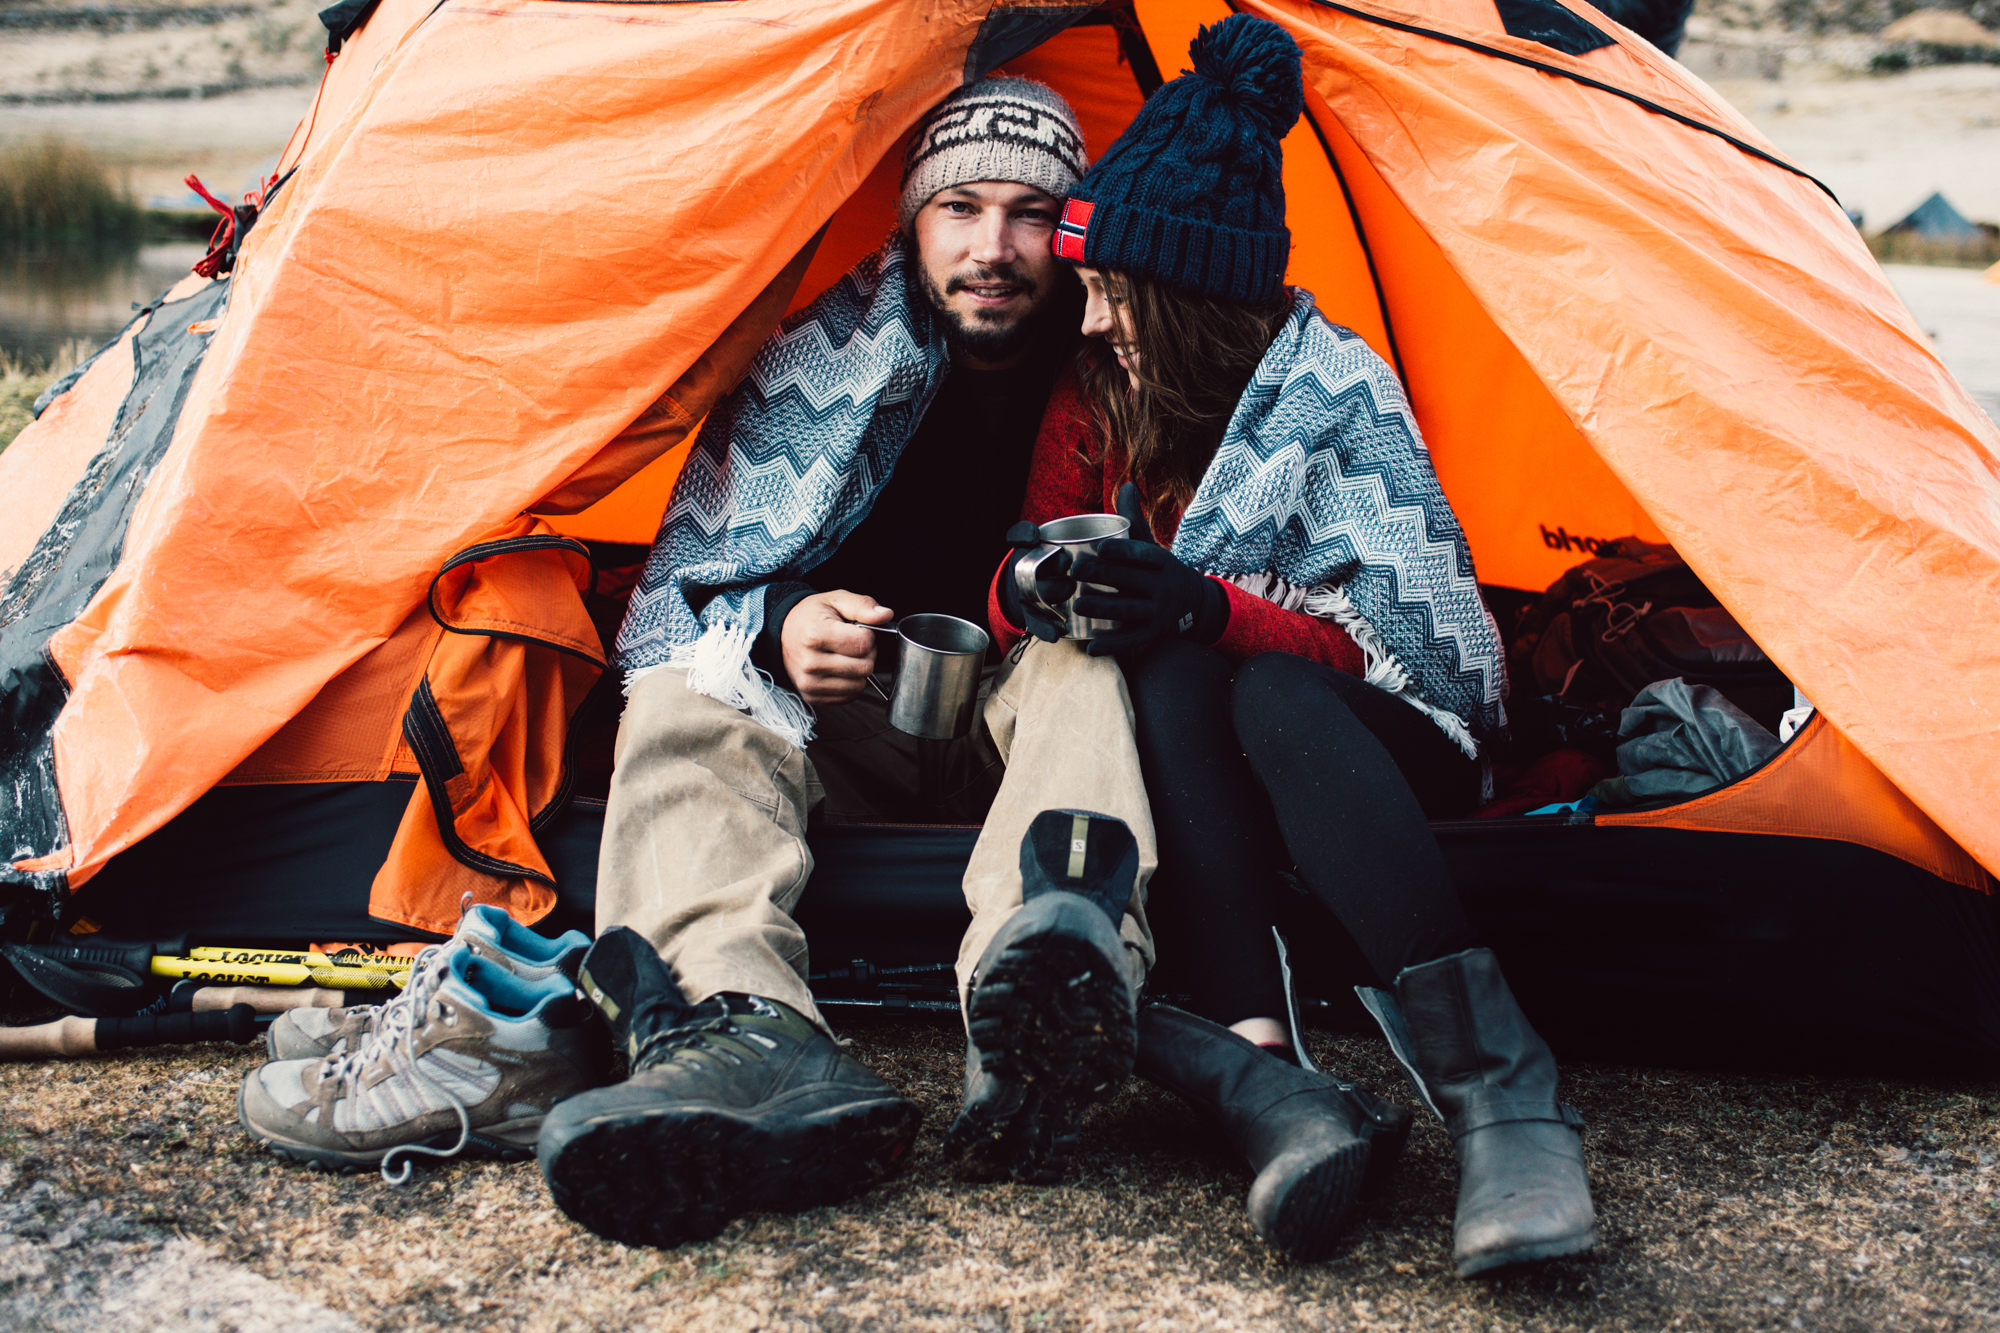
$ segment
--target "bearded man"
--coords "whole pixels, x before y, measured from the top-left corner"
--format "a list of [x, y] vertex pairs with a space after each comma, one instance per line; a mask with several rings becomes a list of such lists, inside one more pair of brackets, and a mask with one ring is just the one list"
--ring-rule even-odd
[[[850, 1195], [894, 1171], [915, 1138], [919, 1109], [839, 1048], [807, 988], [807, 940], [790, 915], [812, 872], [806, 821], [986, 822], [966, 891], [976, 919], [960, 958], [964, 983], [984, 956], [986, 993], [1020, 997], [1013, 1017], [968, 1066], [968, 1109], [957, 1137], [1000, 1172], [1042, 1167], [1067, 1124], [1030, 1075], [994, 1076], [1023, 1042], [1068, 1069], [1065, 1025], [1102, 1026], [1075, 999], [1101, 989], [1121, 1012], [1151, 955], [1137, 885], [1152, 866], [1151, 834], [1121, 680], [1101, 663], [1095, 691], [1055, 691], [1078, 716], [1035, 721], [1001, 684], [966, 738], [922, 741], [894, 731], [875, 692], [878, 632], [900, 613], [944, 612], [981, 625], [1023, 501], [1031, 454], [1054, 382], [1075, 351], [1082, 292], [1051, 251], [1061, 201], [1087, 165], [1075, 115], [1055, 91], [1026, 79], [987, 79], [954, 92], [919, 125], [904, 162], [898, 234], [772, 336], [735, 392], [713, 411], [682, 473], [616, 648], [628, 684], [600, 863], [598, 933], [580, 978], [628, 1053], [629, 1080], [561, 1103], [544, 1123], [537, 1152], [557, 1204], [584, 1226], [623, 1243], [669, 1245], [712, 1235], [744, 1211], [805, 1209]], [[1039, 838], [1059, 860], [1113, 861], [1135, 904], [1122, 925], [1092, 922], [1096, 952], [1074, 948], [1078, 897], [1054, 892], [1024, 911], [1023, 862]], [[1114, 818], [1075, 845], [1069, 808], [1085, 804]], [[1023, 775], [1003, 787], [1010, 748]], [[1051, 810], [1062, 828], [1029, 832]]]

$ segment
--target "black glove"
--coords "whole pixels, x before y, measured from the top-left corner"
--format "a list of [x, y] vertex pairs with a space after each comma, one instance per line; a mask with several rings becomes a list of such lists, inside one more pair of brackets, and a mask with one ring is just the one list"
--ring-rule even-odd
[[[1031, 606], [1022, 599], [1016, 580], [1016, 567], [1041, 542], [1037, 525], [1024, 520], [1011, 527], [1006, 538], [1016, 552], [1003, 567], [999, 576], [998, 593], [1001, 609], [1009, 623], [1023, 626], [1027, 632], [1046, 642], [1052, 643], [1063, 637], [1066, 627], [1064, 620], [1040, 606]], [[1036, 595], [1048, 603], [1059, 605], [1066, 602], [1075, 589], [1075, 580], [1069, 577], [1069, 557], [1067, 552], [1059, 551], [1045, 562], [1036, 583]]]
[[1074, 605], [1078, 615], [1118, 621], [1118, 629], [1091, 639], [1086, 650], [1093, 656], [1111, 655], [1143, 647], [1169, 635], [1180, 634], [1202, 642], [1214, 642], [1228, 622], [1228, 599], [1220, 584], [1193, 569], [1155, 543], [1138, 498], [1136, 487], [1127, 482], [1120, 490], [1117, 503], [1120, 514], [1128, 519], [1130, 536], [1100, 543], [1098, 555], [1078, 557], [1070, 573], [1079, 582], [1113, 587], [1114, 594], [1085, 589]]

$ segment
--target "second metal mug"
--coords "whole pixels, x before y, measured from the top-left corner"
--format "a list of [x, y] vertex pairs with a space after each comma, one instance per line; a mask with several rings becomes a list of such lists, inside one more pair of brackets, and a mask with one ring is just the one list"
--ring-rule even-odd
[[1015, 586], [1024, 604], [1041, 608], [1063, 619], [1067, 638], [1087, 640], [1117, 628], [1117, 622], [1109, 619], [1085, 617], [1074, 612], [1075, 599], [1087, 589], [1102, 592], [1116, 592], [1101, 585], [1078, 584], [1071, 596], [1060, 604], [1052, 605], [1041, 600], [1036, 586], [1043, 565], [1060, 551], [1067, 552], [1072, 563], [1078, 556], [1097, 553], [1100, 542], [1128, 535], [1129, 522], [1119, 515], [1102, 513], [1070, 516], [1042, 524], [1038, 532], [1042, 543], [1014, 565]]
[[[926, 739], [955, 739], [969, 733], [977, 707], [981, 674], [990, 640], [986, 632], [968, 621], [947, 615], [928, 613], [903, 616], [895, 627], [899, 652], [893, 689], [887, 696], [890, 725], [907, 734]], [[883, 633], [887, 627], [872, 627]]]

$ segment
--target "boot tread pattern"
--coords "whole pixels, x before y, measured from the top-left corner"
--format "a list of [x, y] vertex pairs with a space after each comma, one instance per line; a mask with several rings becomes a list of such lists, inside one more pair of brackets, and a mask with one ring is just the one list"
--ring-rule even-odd
[[632, 1113], [583, 1126], [543, 1162], [555, 1202], [567, 1215], [596, 1234], [627, 1244], [666, 1247], [713, 1237], [741, 1214], [765, 1211], [794, 1212], [844, 1200], [886, 1178], [902, 1160], [915, 1137], [921, 1112], [908, 1100], [886, 1096], [775, 1134], [754, 1118], [714, 1108], [670, 1108]]
[[1054, 1179], [1077, 1143], [1076, 1120], [1085, 1106], [1110, 1095], [1131, 1071], [1137, 1040], [1128, 984], [1095, 948], [1058, 930], [1025, 936], [995, 958], [971, 996], [967, 1027], [987, 1073], [1021, 1084], [1027, 1096], [1020, 1110], [1001, 1123], [987, 1123], [983, 1117], [963, 1114], [946, 1141], [947, 1155], [967, 1155], [967, 1169], [976, 1175], [1006, 1175], [1039, 1183]]

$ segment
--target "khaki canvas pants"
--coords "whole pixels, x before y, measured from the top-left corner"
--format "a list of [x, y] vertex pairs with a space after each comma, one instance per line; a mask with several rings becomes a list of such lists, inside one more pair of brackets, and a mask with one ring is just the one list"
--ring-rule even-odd
[[1033, 817], [1046, 808], [1081, 809], [1124, 819], [1139, 840], [1140, 872], [1121, 932], [1136, 985], [1153, 961], [1143, 889], [1157, 862], [1156, 845], [1133, 740], [1131, 704], [1115, 662], [1089, 658], [1075, 642], [1031, 643], [997, 675], [984, 709], [985, 733], [951, 744], [963, 749], [943, 757], [877, 725], [862, 700], [823, 711], [827, 785], [811, 757], [733, 708], [687, 689], [684, 670], [657, 669], [635, 683], [619, 728], [600, 864], [597, 929], [623, 925], [645, 934], [673, 969], [690, 1001], [728, 990], [756, 994], [787, 1004], [823, 1026], [808, 988], [808, 943], [791, 915], [814, 865], [805, 840], [807, 814], [834, 790], [840, 815], [860, 817], [869, 797], [855, 776], [875, 762], [890, 785], [915, 783], [887, 771], [899, 765], [927, 764], [945, 774], [945, 800], [970, 806], [999, 783], [963, 884], [974, 919], [961, 947], [957, 970], [963, 987], [987, 942], [1021, 902], [1019, 846]]

